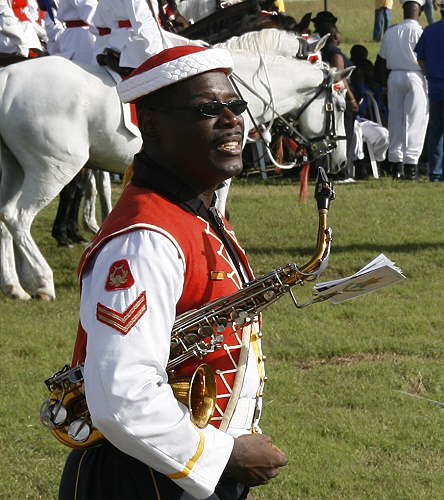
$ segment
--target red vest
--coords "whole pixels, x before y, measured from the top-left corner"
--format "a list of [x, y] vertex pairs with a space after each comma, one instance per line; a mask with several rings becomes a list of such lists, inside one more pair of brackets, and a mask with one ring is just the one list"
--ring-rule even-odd
[[[160, 195], [148, 189], [129, 185], [122, 194], [112, 213], [108, 216], [100, 230], [83, 255], [78, 270], [80, 279], [94, 254], [111, 238], [133, 230], [144, 228], [159, 232], [170, 238], [184, 258], [186, 267], [183, 291], [176, 308], [177, 315], [192, 309], [197, 309], [215, 299], [232, 294], [241, 287], [241, 281], [222, 242], [207, 221], [187, 211]], [[212, 424], [217, 426], [229, 400], [235, 377], [242, 336], [242, 329], [236, 331], [228, 327], [224, 332], [224, 348], [206, 356], [205, 360], [216, 372], [218, 398], [215, 419]], [[86, 354], [86, 335], [80, 325], [73, 358], [72, 367], [84, 361]], [[250, 280], [254, 277], [244, 253], [227, 222], [223, 220], [227, 233], [237, 252]], [[203, 361], [196, 358], [187, 362], [174, 372], [188, 377]]]

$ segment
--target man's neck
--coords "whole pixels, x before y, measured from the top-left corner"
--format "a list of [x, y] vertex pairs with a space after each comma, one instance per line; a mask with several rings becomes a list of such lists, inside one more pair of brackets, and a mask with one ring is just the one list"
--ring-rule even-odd
[[213, 199], [214, 197], [215, 189], [210, 189], [199, 194], [198, 196], [202, 201], [206, 208], [209, 208], [212, 204]]
[[143, 150], [145, 154], [158, 165], [166, 170], [171, 172], [171, 174], [177, 176], [181, 181], [184, 184], [194, 192], [196, 197], [200, 199], [207, 209], [211, 206], [214, 196], [215, 191], [219, 184], [214, 185], [212, 186], [204, 185], [191, 177], [184, 177], [181, 172], [157, 156], [155, 150], [144, 150]]

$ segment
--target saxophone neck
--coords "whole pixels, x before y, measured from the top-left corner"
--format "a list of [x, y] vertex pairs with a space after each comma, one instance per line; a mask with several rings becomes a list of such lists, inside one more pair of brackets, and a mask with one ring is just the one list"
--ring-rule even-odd
[[328, 257], [330, 252], [331, 240], [331, 230], [328, 226], [328, 214], [330, 202], [335, 199], [335, 193], [333, 184], [329, 179], [323, 167], [318, 167], [318, 174], [315, 189], [315, 197], [317, 204], [319, 219], [318, 226], [317, 243], [314, 255], [307, 263], [298, 268], [292, 279], [298, 281], [303, 281], [309, 278], [315, 277], [321, 273], [326, 266]]
[[316, 184], [315, 189], [315, 197], [320, 216], [324, 210], [328, 213], [330, 202], [335, 199], [335, 193], [334, 188], [332, 183], [329, 179], [323, 167], [318, 167], [318, 172]]

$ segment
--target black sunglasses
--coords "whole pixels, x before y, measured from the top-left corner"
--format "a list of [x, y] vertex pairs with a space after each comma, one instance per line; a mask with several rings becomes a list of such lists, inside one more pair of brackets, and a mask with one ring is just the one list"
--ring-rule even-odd
[[166, 106], [157, 108], [155, 107], [151, 107], [152, 110], [159, 111], [179, 110], [190, 111], [199, 113], [204, 118], [214, 118], [220, 116], [226, 108], [235, 115], [237, 116], [244, 112], [247, 109], [248, 103], [241, 99], [236, 99], [228, 102], [214, 101], [206, 102], [195, 106], [171, 107]]

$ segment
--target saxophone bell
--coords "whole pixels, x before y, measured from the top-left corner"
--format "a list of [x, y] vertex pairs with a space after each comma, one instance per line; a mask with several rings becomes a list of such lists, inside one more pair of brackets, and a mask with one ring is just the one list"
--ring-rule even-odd
[[169, 381], [175, 396], [178, 400], [189, 408], [192, 422], [198, 427], [202, 428], [206, 427], [214, 413], [217, 393], [215, 375], [211, 367], [207, 364], [201, 364], [194, 372], [191, 377], [179, 377], [175, 378], [174, 374], [170, 374]]

